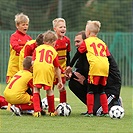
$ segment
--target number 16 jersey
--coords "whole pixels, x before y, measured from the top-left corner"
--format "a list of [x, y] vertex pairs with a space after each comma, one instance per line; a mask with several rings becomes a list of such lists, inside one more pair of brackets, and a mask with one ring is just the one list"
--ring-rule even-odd
[[39, 46], [35, 49], [35, 50], [33, 54], [32, 60], [34, 61], [33, 66], [33, 83], [34, 85], [39, 84], [41, 84], [49, 86], [53, 86], [54, 79], [55, 73], [54, 67], [59, 67], [59, 65], [57, 53], [55, 49], [51, 46], [49, 45], [43, 44]]

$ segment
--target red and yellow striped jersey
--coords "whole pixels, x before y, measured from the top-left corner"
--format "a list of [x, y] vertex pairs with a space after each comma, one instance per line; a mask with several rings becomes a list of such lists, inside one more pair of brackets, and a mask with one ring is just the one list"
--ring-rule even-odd
[[70, 52], [71, 50], [70, 43], [70, 39], [68, 37], [64, 36], [62, 40], [60, 39], [59, 39], [56, 41], [55, 48], [58, 54], [59, 62], [60, 65], [63, 70], [67, 69], [66, 68], [66, 64], [67, 58], [66, 59], [67, 52]]

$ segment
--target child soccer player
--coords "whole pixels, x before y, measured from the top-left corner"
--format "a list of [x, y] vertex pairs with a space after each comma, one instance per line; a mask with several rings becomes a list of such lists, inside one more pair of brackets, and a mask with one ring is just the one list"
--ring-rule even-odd
[[[74, 60], [78, 59], [80, 55], [80, 53], [85, 53], [86, 51], [86, 56], [89, 64], [88, 81], [88, 88], [86, 98], [87, 96], [87, 110], [88, 110], [85, 116], [89, 116], [89, 117], [93, 116], [94, 99], [94, 95], [95, 93], [99, 93], [100, 95], [100, 103], [102, 107], [103, 111], [103, 116], [108, 116], [108, 110], [107, 97], [104, 90], [104, 86], [106, 85], [109, 72], [109, 64], [107, 56], [111, 56], [110, 55], [108, 48], [104, 42], [100, 39], [97, 36], [100, 30], [101, 24], [99, 21], [88, 21], [86, 25], [86, 29], [85, 32], [87, 38], [85, 39], [79, 47], [77, 53], [75, 54], [75, 58]], [[71, 66], [73, 66], [74, 62], [72, 61], [70, 65]], [[69, 71], [69, 67], [68, 66], [67, 71]]]
[[33, 104], [32, 100], [33, 96], [28, 94], [26, 91], [29, 89], [27, 88], [33, 88], [33, 82], [32, 71], [33, 71], [31, 63], [32, 59], [32, 57], [30, 56], [28, 56], [24, 59], [23, 64], [24, 69], [17, 72], [12, 78], [6, 87], [4, 92], [4, 96], [7, 102], [16, 106], [11, 106], [11, 110], [14, 111], [15, 114], [20, 116], [21, 114], [19, 109], [24, 110], [33, 110]]
[[54, 95], [52, 87], [53, 85], [54, 79], [54, 75], [56, 74], [58, 78], [58, 83], [57, 85], [60, 90], [61, 88], [62, 90], [63, 86], [61, 78], [61, 71], [60, 73], [58, 58], [56, 50], [54, 48], [55, 42], [57, 39], [57, 37], [55, 33], [51, 31], [48, 31], [43, 34], [44, 36], [44, 44], [41, 45], [36, 48], [33, 54], [33, 79], [34, 89], [33, 94], [34, 112], [34, 116], [36, 117], [40, 117], [41, 115], [40, 110], [41, 112], [40, 103], [40, 90], [43, 86], [44, 91], [45, 89], [47, 94], [48, 106], [49, 106], [48, 111], [50, 114], [50, 116], [54, 116], [55, 107], [54, 102]]
[[[87, 91], [88, 79], [87, 81], [88, 75], [89, 65], [86, 57], [86, 53], [83, 53], [77, 61], [75, 67], [75, 71], [71, 72], [70, 74], [71, 78], [69, 77], [67, 78], [70, 78], [69, 84], [68, 84], [71, 91], [86, 105], [86, 97]], [[109, 74], [107, 84], [104, 88], [106, 94], [108, 99], [108, 109], [110, 110], [111, 107], [115, 105], [119, 105], [122, 106], [122, 101], [120, 96], [119, 98], [121, 86], [121, 79], [120, 72], [116, 63], [112, 55], [109, 56], [107, 56], [109, 61]], [[102, 108], [99, 99], [99, 94], [95, 94], [94, 97], [94, 102], [93, 115], [97, 115], [98, 116], [102, 115]], [[79, 31], [75, 36], [74, 43], [75, 41], [75, 46], [78, 48], [83, 41], [84, 40], [86, 39], [85, 31]], [[81, 113], [81, 115], [84, 115], [88, 112], [83, 112], [85, 113]]]
[[15, 74], [19, 71], [19, 54], [21, 49], [22, 49], [26, 42], [32, 39], [29, 35], [26, 34], [28, 30], [29, 24], [29, 17], [26, 15], [22, 13], [15, 15], [15, 20], [16, 28], [17, 28], [16, 32], [11, 35], [10, 40], [10, 55], [8, 65], [6, 80], [6, 83], [10, 83], [9, 82], [14, 75]]
[[[15, 74], [19, 71], [19, 55], [21, 50], [27, 41], [31, 40], [32, 38], [28, 35], [26, 34], [28, 30], [29, 24], [29, 17], [26, 15], [22, 13], [18, 14], [16, 14], [15, 17], [15, 24], [17, 29], [16, 32], [11, 35], [10, 40], [10, 55], [9, 59], [7, 72], [6, 79], [6, 83], [9, 83], [11, 79], [14, 75]], [[7, 110], [10, 110], [10, 104], [8, 104], [8, 106]]]
[[25, 46], [21, 49], [19, 57], [19, 70], [22, 70], [23, 68], [23, 59], [28, 56], [32, 56], [34, 51], [36, 47], [42, 44], [43, 44], [43, 34], [39, 34], [36, 39], [37, 40], [31, 40], [26, 43]]
[[[53, 20], [53, 28], [56, 33], [56, 34], [58, 38], [55, 45], [55, 48], [58, 53], [59, 62], [61, 67], [60, 67], [62, 72], [61, 74], [63, 85], [64, 83], [64, 86], [62, 90], [60, 90], [60, 103], [66, 102], [67, 100], [65, 87], [66, 79], [64, 73], [66, 69], [66, 66], [69, 66], [70, 62], [70, 40], [69, 38], [65, 36], [66, 30], [66, 21], [62, 18], [57, 18]], [[55, 76], [54, 86], [55, 85], [56, 85], [58, 80]]]
[[93, 116], [94, 99], [94, 95], [95, 89], [99, 88], [98, 89], [98, 93], [100, 93], [100, 102], [103, 110], [103, 114], [104, 116], [108, 116], [108, 110], [107, 97], [104, 90], [104, 86], [107, 84], [107, 80], [109, 72], [109, 64], [107, 56], [111, 55], [110, 54], [106, 45], [102, 40], [97, 37], [98, 32], [100, 31], [101, 23], [98, 21], [88, 21], [86, 25], [86, 29], [85, 31], [87, 39], [85, 39], [84, 43], [82, 43], [78, 49], [81, 53], [86, 52], [87, 50], [87, 54], [86, 54], [88, 62], [89, 62], [90, 66], [88, 76], [88, 84], [87, 103], [88, 114], [84, 115], [87, 116]]

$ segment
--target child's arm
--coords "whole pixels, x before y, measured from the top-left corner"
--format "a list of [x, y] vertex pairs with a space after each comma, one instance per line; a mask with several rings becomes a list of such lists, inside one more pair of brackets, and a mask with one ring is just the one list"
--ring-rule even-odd
[[61, 69], [60, 71], [59, 67], [55, 67], [55, 72], [58, 79], [58, 83], [57, 86], [59, 90], [60, 88], [60, 91], [63, 87], [63, 85], [61, 77]]
[[36, 58], [36, 50], [34, 50], [32, 57], [32, 62], [31, 63], [33, 67], [33, 64]]
[[23, 44], [19, 44], [23, 42], [18, 42], [18, 40], [17, 36], [13, 34], [12, 36], [11, 34], [10, 40], [10, 44], [12, 47], [16, 52], [16, 53], [20, 53], [20, 52], [24, 45], [24, 43], [26, 43], [25, 41]]

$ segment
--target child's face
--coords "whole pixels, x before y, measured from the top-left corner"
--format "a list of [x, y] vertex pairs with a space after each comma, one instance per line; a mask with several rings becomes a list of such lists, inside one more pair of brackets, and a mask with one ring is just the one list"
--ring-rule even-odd
[[16, 25], [17, 29], [24, 34], [26, 34], [28, 30], [29, 25], [28, 21], [27, 23], [21, 23]]
[[57, 25], [54, 29], [54, 30], [56, 33], [58, 37], [62, 37], [65, 36], [66, 30], [66, 24], [64, 22], [60, 21], [60, 23], [59, 21]]

